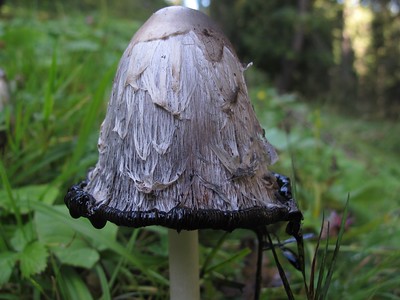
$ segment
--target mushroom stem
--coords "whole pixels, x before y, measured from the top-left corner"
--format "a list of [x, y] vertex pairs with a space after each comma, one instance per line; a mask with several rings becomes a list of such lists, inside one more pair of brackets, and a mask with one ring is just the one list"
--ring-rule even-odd
[[173, 230], [169, 230], [169, 252], [170, 286], [170, 299], [173, 300], [188, 300], [186, 299], [196, 300], [200, 299], [199, 278], [199, 266], [198, 243], [198, 231], [182, 231], [179, 233]]

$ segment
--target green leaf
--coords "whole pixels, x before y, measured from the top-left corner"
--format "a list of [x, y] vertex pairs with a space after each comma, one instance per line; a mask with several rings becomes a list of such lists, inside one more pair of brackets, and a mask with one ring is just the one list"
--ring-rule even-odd
[[18, 189], [14, 189], [14, 191], [20, 201], [27, 200], [27, 201], [32, 200], [40, 201], [47, 204], [53, 204], [57, 197], [59, 192], [57, 188], [56, 187], [45, 184], [46, 185], [32, 185], [23, 187]]
[[19, 256], [20, 266], [21, 272], [24, 277], [29, 277], [32, 275], [37, 274], [41, 272], [46, 268], [47, 262], [48, 252], [45, 246], [37, 241], [27, 245], [23, 251], [23, 252], [19, 253], [18, 258]]
[[267, 136], [269, 141], [276, 149], [283, 150], [287, 147], [287, 135], [283, 130], [276, 128], [266, 128]]
[[[70, 228], [76, 232], [78, 232], [88, 240], [93, 240], [111, 250], [131, 264], [139, 269], [144, 274], [148, 275], [150, 279], [168, 286], [168, 280], [156, 272], [145, 267], [142, 261], [138, 258], [139, 256], [134, 249], [129, 250], [124, 246], [115, 241], [115, 238], [110, 238], [110, 235], [105, 234], [107, 233], [106, 227], [116, 225], [108, 224], [101, 230], [96, 229], [88, 222], [90, 221], [81, 218], [77, 220], [71, 218], [66, 207], [64, 206], [51, 206], [38, 202], [31, 202], [32, 206], [36, 211], [36, 213], [42, 213], [53, 218], [57, 219], [64, 224], [65, 227]], [[37, 227], [41, 222], [36, 222]]]
[[[42, 212], [36, 212], [34, 218], [39, 239], [42, 243], [46, 244], [61, 262], [68, 265], [88, 268], [92, 268], [99, 259], [99, 254], [96, 248], [102, 249], [106, 248], [103, 244], [97, 245], [91, 241], [83, 238], [82, 235], [78, 234], [71, 228], [65, 225], [60, 219], [56, 218], [52, 215], [48, 215]], [[115, 239], [114, 230], [109, 230], [105, 229], [104, 234], [109, 236], [110, 239]], [[58, 211], [67, 214], [65, 206], [54, 206], [53, 208]]]
[[16, 254], [12, 252], [7, 251], [5, 252], [0, 253], [0, 271], [1, 269], [0, 276], [0, 287], [4, 284], [9, 281], [11, 275], [16, 262]]
[[[34, 200], [39, 201], [49, 204], [53, 204], [59, 192], [57, 188], [49, 185], [31, 185], [26, 187], [16, 188], [12, 189], [12, 201], [18, 205], [18, 211], [22, 214], [28, 213], [31, 209], [28, 202]], [[7, 200], [8, 196], [8, 191], [4, 190], [0, 190], [0, 207], [8, 211], [16, 210], [11, 207]]]
[[95, 250], [90, 248], [86, 243], [81, 240], [76, 240], [70, 244], [65, 247], [59, 246], [61, 247], [53, 247], [51, 248], [57, 257], [63, 264], [67, 264], [73, 266], [81, 267], [89, 269], [93, 267], [100, 257], [98, 252]]
[[23, 251], [23, 250], [27, 245], [28, 244], [33, 241], [35, 237], [33, 229], [33, 225], [32, 222], [28, 222], [28, 223], [22, 226], [23, 227], [18, 227], [16, 228], [12, 238], [10, 239], [10, 243], [14, 250], [19, 252]]

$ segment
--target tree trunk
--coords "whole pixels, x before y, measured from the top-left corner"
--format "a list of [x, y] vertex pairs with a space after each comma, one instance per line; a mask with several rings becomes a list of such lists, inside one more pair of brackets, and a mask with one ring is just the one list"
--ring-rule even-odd
[[291, 53], [283, 60], [282, 67], [282, 71], [278, 79], [278, 90], [280, 94], [286, 92], [290, 89], [293, 79], [293, 74], [295, 70], [298, 61], [298, 57], [303, 47], [304, 41], [304, 19], [307, 13], [309, 1], [307, 0], [297, 0], [297, 13], [298, 17], [295, 23], [295, 27], [294, 34], [292, 40]]

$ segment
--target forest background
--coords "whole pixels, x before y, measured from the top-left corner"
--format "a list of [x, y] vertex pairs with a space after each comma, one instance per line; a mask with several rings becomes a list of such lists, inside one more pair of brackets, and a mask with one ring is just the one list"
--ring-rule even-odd
[[[304, 214], [304, 232], [317, 235], [324, 215], [331, 225], [330, 239], [334, 241], [348, 194], [351, 202], [340, 254], [332, 280], [330, 299], [399, 299], [398, 270], [400, 263], [399, 187], [400, 118], [400, 3], [396, 0], [290, 0], [204, 0], [195, 2], [198, 7], [218, 22], [232, 42], [242, 62], [254, 64], [245, 73], [253, 106], [270, 142], [278, 149], [280, 159], [273, 169], [292, 178], [295, 196]], [[165, 299], [168, 294], [167, 236], [163, 228], [130, 229], [108, 224], [103, 231], [96, 230], [85, 220], [71, 218], [62, 200], [68, 187], [85, 177], [87, 170], [96, 163], [98, 130], [104, 116], [118, 61], [135, 31], [156, 9], [181, 1], [73, 0], [65, 1], [27, 0], [1, 1], [0, 26], [0, 52], [1, 84], [6, 82], [7, 94], [1, 94], [0, 133], [1, 142], [0, 191], [0, 299]], [[252, 293], [255, 240], [251, 233], [238, 230], [230, 234], [214, 231], [200, 231], [202, 276], [202, 294], [205, 299], [248, 299]], [[285, 299], [285, 293], [270, 254], [267, 250], [262, 299]], [[301, 275], [286, 261], [283, 250], [280, 256], [297, 299], [305, 298]], [[306, 241], [307, 266], [310, 267], [316, 244], [315, 238]], [[287, 244], [293, 251], [296, 245]], [[282, 232], [277, 236], [288, 238]]]

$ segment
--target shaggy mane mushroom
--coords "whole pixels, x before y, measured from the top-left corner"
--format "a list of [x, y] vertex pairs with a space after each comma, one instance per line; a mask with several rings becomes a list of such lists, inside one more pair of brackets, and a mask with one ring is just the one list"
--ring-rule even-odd
[[[240, 62], [231, 44], [214, 22], [201, 12], [182, 7], [175, 6], [158, 10], [135, 34], [120, 61], [107, 111], [98, 142], [99, 158], [97, 165], [88, 175], [86, 180], [70, 188], [64, 200], [73, 217], [87, 217], [97, 229], [103, 227], [109, 221], [121, 226], [139, 227], [159, 225], [173, 229], [170, 233], [170, 261], [171, 299], [198, 299], [197, 230], [207, 228], [231, 231], [237, 228], [255, 229], [280, 221], [300, 222], [301, 214], [292, 198], [283, 196], [274, 174], [267, 168], [277, 160], [277, 154], [267, 140], [251, 106], [243, 74], [245, 68]], [[188, 280], [193, 282], [185, 284], [176, 280]], [[195, 274], [193, 279], [188, 278], [188, 274]], [[185, 253], [192, 257], [185, 258]]]

